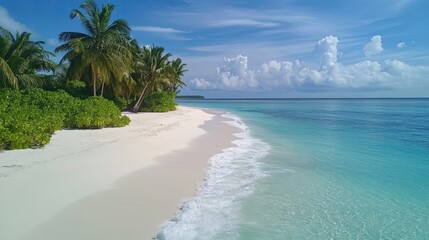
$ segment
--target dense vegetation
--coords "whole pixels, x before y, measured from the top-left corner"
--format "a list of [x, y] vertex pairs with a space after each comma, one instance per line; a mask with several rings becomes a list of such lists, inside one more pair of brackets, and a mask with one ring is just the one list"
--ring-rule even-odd
[[72, 10], [70, 18], [79, 20], [83, 27], [83, 32], [63, 32], [58, 35], [61, 45], [56, 48], [55, 52], [64, 54], [58, 66], [49, 58], [55, 55], [43, 48], [44, 42], [31, 40], [31, 34], [27, 32], [13, 34], [0, 26], [0, 149], [10, 149], [42, 146], [48, 143], [52, 134], [57, 130], [65, 128], [96, 128], [124, 126], [129, 123], [129, 118], [121, 116], [121, 110], [144, 111], [170, 111], [176, 108], [174, 98], [181, 88], [185, 85], [181, 78], [185, 72], [185, 65], [180, 58], [172, 59], [171, 53], [165, 53], [164, 48], [155, 45], [143, 47], [130, 36], [130, 29], [126, 21], [122, 19], [112, 21], [111, 17], [114, 6], [110, 4], [103, 4], [100, 9], [94, 0], [85, 0], [78, 9]]
[[22, 91], [6, 89], [0, 90], [0, 149], [17, 149], [42, 146], [49, 143], [51, 135], [57, 130], [65, 128], [75, 128], [94, 129], [106, 127], [119, 127], [127, 125], [130, 121], [128, 117], [122, 116], [120, 110], [109, 100], [99, 97], [92, 97], [85, 99], [75, 98], [63, 91], [51, 92], [36, 88], [28, 88]]
[[139, 111], [146, 95], [152, 92], [170, 92], [174, 94], [185, 85], [181, 78], [186, 70], [181, 58], [171, 59], [172, 54], [164, 52], [164, 48], [157, 46], [140, 47], [139, 43], [129, 35], [130, 29], [126, 21], [121, 19], [110, 22], [111, 16], [114, 6], [110, 4], [103, 5], [100, 10], [93, 0], [87, 0], [79, 6], [84, 12], [74, 8], [70, 18], [79, 20], [84, 28], [84, 32], [64, 32], [59, 35], [59, 39], [63, 44], [56, 48], [55, 52], [66, 52], [60, 63], [68, 65], [64, 75], [67, 79], [84, 81], [86, 88], [92, 88], [92, 96], [98, 95], [112, 99], [124, 98], [126, 102], [133, 103], [132, 111]]
[[42, 71], [54, 71], [57, 65], [48, 58], [53, 55], [53, 54], [43, 49], [43, 41], [35, 42], [30, 40], [31, 34], [26, 32], [22, 33], [18, 33], [14, 36], [8, 31], [0, 26], [0, 87], [7, 87], [16, 89], [31, 86], [41, 86], [45, 76], [37, 72]]
[[58, 66], [49, 59], [53, 54], [43, 49], [43, 42], [30, 40], [31, 34], [26, 32], [13, 34], [0, 26], [0, 88], [22, 89], [31, 86], [41, 87], [48, 90], [64, 89], [74, 96], [83, 97], [90, 95], [95, 96], [101, 96], [112, 100], [121, 99], [132, 106], [131, 110], [139, 111], [146, 95], [155, 92], [170, 92], [176, 95], [185, 84], [181, 79], [186, 70], [185, 65], [180, 58], [172, 59], [172, 54], [166, 53], [163, 47], [153, 45], [141, 47], [137, 40], [130, 38], [130, 28], [125, 20], [121, 19], [112, 21], [111, 16], [115, 6], [108, 4], [103, 4], [100, 9], [94, 0], [86, 0], [81, 4], [79, 9], [73, 9], [70, 16], [72, 20], [76, 19], [80, 21], [84, 31], [80, 32], [63, 32], [59, 34], [59, 40], [62, 44], [56, 48], [55, 52], [64, 54]]
[[169, 92], [153, 92], [149, 94], [148, 95], [146, 99], [143, 103], [141, 107], [141, 110], [147, 112], [163, 112], [172, 111], [176, 109], [176, 104], [174, 100], [175, 96], [173, 93]]

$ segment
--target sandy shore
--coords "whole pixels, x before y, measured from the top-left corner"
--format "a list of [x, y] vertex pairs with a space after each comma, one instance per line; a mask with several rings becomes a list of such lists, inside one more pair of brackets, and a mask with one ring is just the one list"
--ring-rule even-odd
[[173, 216], [182, 201], [194, 194], [197, 186], [203, 179], [208, 159], [231, 145], [236, 129], [222, 122], [222, 117], [193, 108], [179, 107], [178, 111], [167, 113], [154, 113], [128, 114], [132, 121], [128, 127], [97, 130], [66, 130], [56, 133], [49, 144], [43, 149], [35, 149], [12, 151], [0, 153], [0, 239], [8, 240], [21, 239], [43, 240], [58, 239], [104, 239], [151, 239], [160, 229], [161, 224]]

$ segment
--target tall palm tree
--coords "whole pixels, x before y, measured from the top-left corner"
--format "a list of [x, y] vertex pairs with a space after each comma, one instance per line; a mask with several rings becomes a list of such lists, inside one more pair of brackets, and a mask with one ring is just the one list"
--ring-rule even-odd
[[164, 48], [157, 46], [153, 46], [149, 47], [145, 47], [141, 48], [141, 54], [140, 58], [141, 63], [136, 70], [136, 75], [139, 76], [136, 80], [143, 86], [139, 97], [136, 103], [133, 108], [134, 113], [138, 111], [144, 99], [144, 96], [150, 91], [152, 91], [168, 80], [170, 69], [169, 57], [172, 55], [169, 53], [164, 54]]
[[131, 55], [128, 43], [130, 29], [126, 21], [121, 19], [111, 22], [111, 15], [115, 5], [108, 4], [102, 6], [101, 11], [97, 6], [94, 0], [86, 0], [79, 7], [84, 10], [86, 14], [77, 9], [72, 10], [70, 17], [72, 19], [77, 18], [81, 21], [86, 33], [74, 32], [64, 32], [59, 35], [59, 40], [64, 43], [55, 49], [56, 52], [67, 51], [60, 63], [68, 60], [70, 65], [67, 74], [70, 79], [85, 79], [93, 88], [93, 95], [97, 96], [97, 89], [101, 87], [101, 95], [103, 95], [104, 86], [111, 83], [112, 80], [122, 81], [125, 68], [130, 67]]
[[10, 87], [16, 89], [28, 86], [37, 86], [41, 84], [44, 76], [41, 72], [55, 71], [56, 67], [55, 63], [48, 58], [54, 55], [43, 48], [44, 41], [30, 41], [31, 34], [27, 32], [19, 33], [18, 31], [15, 36], [5, 29], [0, 26], [0, 84], [4, 87]]

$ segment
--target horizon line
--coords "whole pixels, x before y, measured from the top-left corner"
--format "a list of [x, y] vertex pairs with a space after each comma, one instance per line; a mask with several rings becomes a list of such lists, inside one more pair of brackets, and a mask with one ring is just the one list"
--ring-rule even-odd
[[404, 100], [408, 99], [413, 100], [413, 99], [417, 100], [419, 99], [424, 100], [428, 100], [429, 98], [429, 97], [325, 97], [327, 98], [321, 97], [309, 97], [281, 98], [204, 98], [186, 98], [186, 96], [177, 96], [182, 100], [236, 100], [342, 100], [340, 99], [347, 100], [366, 100], [364, 99], [371, 100], [397, 100], [404, 99]]

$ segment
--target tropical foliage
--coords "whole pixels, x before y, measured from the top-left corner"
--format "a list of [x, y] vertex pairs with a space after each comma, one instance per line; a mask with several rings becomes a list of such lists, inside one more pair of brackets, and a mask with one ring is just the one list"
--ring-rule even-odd
[[142, 105], [140, 110], [146, 112], [166, 112], [175, 110], [177, 105], [174, 100], [175, 96], [174, 92], [153, 92], [149, 94], [148, 95]]
[[73, 10], [70, 15], [71, 19], [76, 18], [80, 20], [85, 30], [85, 33], [75, 32], [64, 32], [59, 35], [59, 40], [65, 43], [56, 48], [56, 52], [66, 51], [61, 63], [68, 61], [70, 65], [67, 72], [67, 76], [71, 79], [85, 79], [89, 85], [92, 85], [93, 91], [93, 95], [97, 96], [97, 90], [101, 89], [100, 95], [103, 96], [105, 85], [117, 86], [127, 73], [131, 60], [131, 54], [129, 46], [129, 33], [130, 29], [126, 21], [121, 19], [114, 21], [110, 23], [111, 16], [114, 6], [110, 4], [103, 5], [100, 11], [97, 6], [94, 0], [87, 0], [79, 7], [86, 12], [84, 13], [77, 9]]
[[39, 73], [42, 72], [55, 70], [56, 64], [49, 59], [48, 57], [54, 55], [43, 48], [43, 42], [39, 41], [35, 42], [30, 40], [31, 34], [27, 32], [13, 34], [0, 26], [0, 87], [7, 87], [17, 89], [29, 86], [38, 86], [42, 85], [45, 75]]
[[60, 63], [69, 63], [69, 67], [65, 75], [67, 79], [81, 80], [92, 87], [92, 96], [101, 95], [112, 99], [119, 98], [125, 98], [127, 102], [135, 101], [133, 111], [139, 110], [146, 94], [156, 91], [169, 91], [177, 93], [185, 84], [181, 79], [186, 70], [185, 65], [180, 58], [171, 60], [171, 53], [165, 53], [163, 48], [158, 46], [140, 47], [137, 41], [129, 36], [130, 29], [126, 21], [122, 19], [111, 22], [111, 16], [114, 6], [110, 4], [102, 5], [101, 10], [93, 0], [86, 0], [80, 7], [83, 12], [75, 8], [71, 13], [71, 18], [80, 20], [85, 32], [64, 32], [59, 35], [59, 40], [65, 43], [56, 48], [56, 52], [66, 52]]
[[72, 9], [70, 16], [71, 20], [78, 19], [83, 27], [83, 32], [63, 32], [59, 34], [60, 45], [54, 51], [64, 53], [58, 67], [48, 58], [54, 55], [43, 48], [43, 42], [35, 42], [30, 40], [31, 33], [19, 33], [15, 36], [5, 29], [0, 28], [0, 86], [17, 89], [33, 86], [43, 87], [48, 90], [64, 89], [74, 96], [81, 97], [90, 95], [97, 96], [103, 96], [109, 99], [126, 99], [122, 102], [132, 103], [132, 110], [138, 111], [146, 95], [152, 92], [160, 92], [164, 91], [178, 93], [185, 84], [181, 79], [186, 71], [185, 65], [180, 58], [172, 59], [171, 53], [165, 53], [164, 48], [155, 45], [143, 47], [134, 39], [130, 35], [130, 28], [125, 20], [121, 19], [115, 20], [110, 19], [115, 5], [103, 4], [100, 8], [94, 0], [86, 0], [81, 4], [79, 9]]
[[128, 125], [129, 119], [121, 116], [120, 110], [145, 111], [173, 111], [176, 107], [175, 96], [185, 84], [182, 80], [186, 66], [180, 58], [173, 59], [171, 53], [166, 53], [163, 47], [153, 45], [143, 47], [130, 36], [130, 28], [124, 19], [112, 20], [113, 4], [104, 4], [99, 7], [94, 0], [85, 0], [78, 9], [71, 10], [70, 19], [79, 21], [84, 29], [80, 32], [63, 32], [58, 35], [61, 45], [55, 48], [55, 52], [64, 54], [58, 65], [49, 59], [55, 55], [44, 49], [42, 41], [32, 41], [30, 33], [25, 32], [13, 34], [0, 26], [0, 149], [9, 149], [42, 146], [48, 143], [54, 131], [64, 128], [98, 128]]
[[150, 47], [144, 47], [140, 49], [140, 53], [137, 61], [139, 64], [134, 70], [133, 75], [138, 85], [140, 86], [141, 90], [139, 97], [133, 108], [133, 111], [138, 111], [144, 99], [144, 97], [147, 93], [156, 92], [170, 92], [177, 93], [180, 87], [186, 86], [184, 82], [180, 81], [185, 71], [185, 66], [180, 58], [170, 61], [171, 53], [164, 53], [164, 48], [156, 46], [152, 46]]
[[92, 97], [85, 99], [81, 99], [75, 98], [63, 91], [52, 92], [43, 90], [38, 88], [28, 88], [22, 91], [7, 89], [0, 90], [0, 149], [16, 149], [42, 146], [49, 143], [52, 134], [57, 130], [65, 128], [82, 128], [93, 129], [107, 127], [119, 127], [127, 125], [130, 121], [128, 117], [122, 116], [120, 110], [110, 101], [100, 97]]

